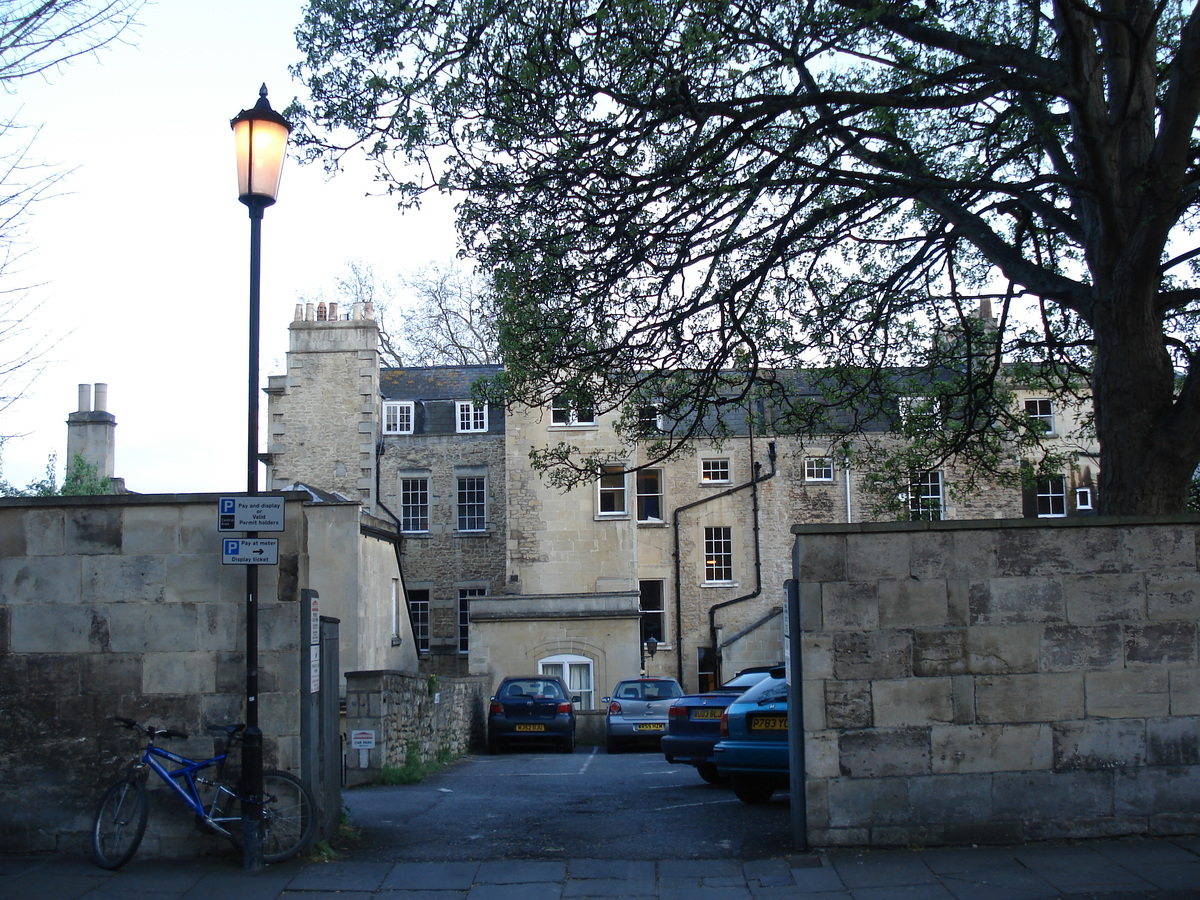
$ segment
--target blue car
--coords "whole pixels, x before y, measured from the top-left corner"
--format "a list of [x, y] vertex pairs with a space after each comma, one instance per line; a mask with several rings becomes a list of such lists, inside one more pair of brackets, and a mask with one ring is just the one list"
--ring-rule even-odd
[[566, 753], [573, 753], [576, 742], [576, 717], [573, 704], [579, 700], [570, 694], [566, 684], [558, 677], [546, 675], [530, 675], [505, 678], [490, 701], [487, 726], [487, 745], [490, 753], [497, 754], [510, 745], [554, 746]]
[[713, 750], [720, 738], [719, 725], [726, 708], [748, 689], [765, 678], [773, 667], [754, 667], [741, 671], [731, 680], [708, 692], [683, 696], [673, 702], [669, 710], [667, 732], [662, 738], [660, 747], [668, 763], [693, 765], [703, 780], [711, 784], [722, 784], [729, 780], [719, 774], [716, 768]]
[[714, 758], [718, 772], [729, 779], [736, 796], [747, 804], [766, 803], [775, 791], [788, 787], [788, 734], [787, 687], [784, 667], [771, 670], [768, 677], [749, 689], [728, 706], [722, 718], [720, 729], [721, 739], [714, 748]]

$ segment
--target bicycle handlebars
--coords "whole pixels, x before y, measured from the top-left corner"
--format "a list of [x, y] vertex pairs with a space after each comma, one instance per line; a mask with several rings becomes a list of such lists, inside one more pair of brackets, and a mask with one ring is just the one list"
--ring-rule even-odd
[[[172, 739], [187, 739], [190, 734], [176, 729], [159, 729], [152, 726], [144, 726], [132, 719], [114, 715], [114, 723], [120, 726], [145, 735], [151, 739], [157, 738]], [[208, 730], [224, 734], [227, 740], [232, 744], [239, 738], [246, 727], [244, 723], [217, 726]]]

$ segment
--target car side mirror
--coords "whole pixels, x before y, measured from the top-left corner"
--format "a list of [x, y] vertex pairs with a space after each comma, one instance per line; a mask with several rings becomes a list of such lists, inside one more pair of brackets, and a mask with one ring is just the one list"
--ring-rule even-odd
[[606, 696], [602, 698], [601, 697], [601, 702], [606, 705], [610, 703], [612, 698], [607, 696]]
[[571, 702], [574, 704], [581, 704], [581, 695], [573, 695], [571, 698]]

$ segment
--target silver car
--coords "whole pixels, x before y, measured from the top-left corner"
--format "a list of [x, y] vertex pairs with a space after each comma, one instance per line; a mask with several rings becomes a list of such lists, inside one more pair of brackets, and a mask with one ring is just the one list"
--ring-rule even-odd
[[607, 705], [606, 724], [606, 750], [614, 754], [627, 745], [644, 744], [657, 749], [666, 728], [670, 706], [676, 698], [683, 696], [683, 690], [676, 680], [668, 678], [645, 677], [625, 680], [618, 683], [611, 697], [602, 698]]

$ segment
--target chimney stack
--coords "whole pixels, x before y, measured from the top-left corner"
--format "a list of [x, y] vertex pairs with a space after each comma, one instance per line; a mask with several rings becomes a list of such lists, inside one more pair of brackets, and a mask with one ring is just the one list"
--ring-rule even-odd
[[92, 385], [82, 384], [78, 387], [78, 411], [69, 414], [67, 422], [68, 431], [66, 467], [69, 472], [76, 455], [95, 468], [99, 477], [114, 478], [116, 417], [106, 411], [108, 386], [101, 382], [94, 386], [95, 408], [92, 408]]

